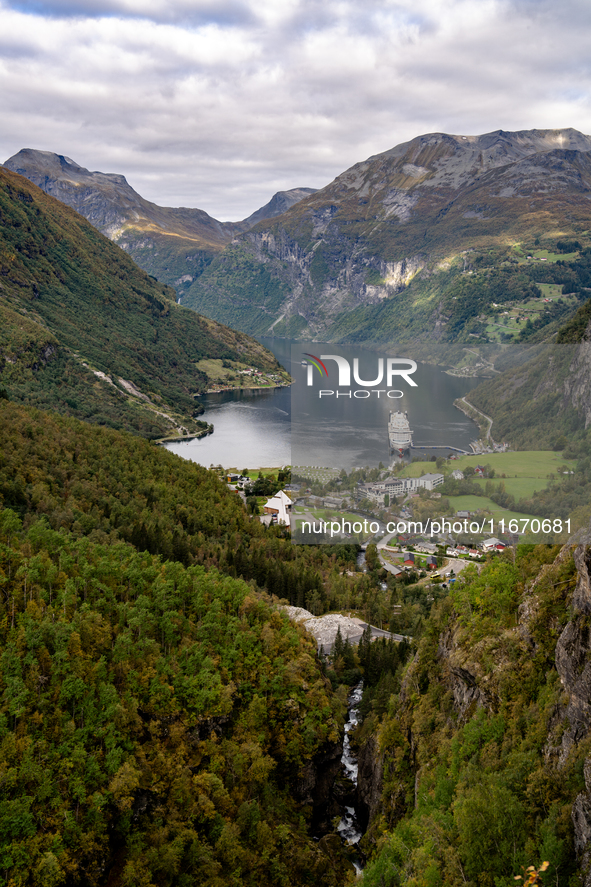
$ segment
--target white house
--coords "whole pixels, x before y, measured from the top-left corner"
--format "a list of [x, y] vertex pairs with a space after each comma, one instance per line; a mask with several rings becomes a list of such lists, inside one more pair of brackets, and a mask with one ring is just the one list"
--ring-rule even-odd
[[268, 500], [263, 507], [264, 514], [274, 515], [278, 524], [283, 525], [290, 525], [290, 516], [292, 501], [282, 489], [273, 497]]
[[490, 551], [496, 549], [500, 544], [504, 549], [504, 545], [497, 537], [492, 537], [486, 540], [481, 543], [481, 547], [483, 551]]

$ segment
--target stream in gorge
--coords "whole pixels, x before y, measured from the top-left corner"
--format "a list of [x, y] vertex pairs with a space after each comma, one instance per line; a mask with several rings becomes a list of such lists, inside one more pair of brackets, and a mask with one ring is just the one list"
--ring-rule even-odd
[[[359, 723], [359, 707], [363, 693], [363, 682], [360, 682], [350, 693], [348, 699], [348, 717], [344, 727], [344, 738], [341, 762], [345, 776], [353, 783], [356, 790], [358, 783], [358, 766], [357, 759], [351, 749], [349, 734]], [[354, 806], [345, 805], [343, 815], [337, 827], [338, 834], [351, 846], [357, 845], [363, 834]], [[359, 876], [363, 868], [361, 855], [357, 853], [351, 860]]]

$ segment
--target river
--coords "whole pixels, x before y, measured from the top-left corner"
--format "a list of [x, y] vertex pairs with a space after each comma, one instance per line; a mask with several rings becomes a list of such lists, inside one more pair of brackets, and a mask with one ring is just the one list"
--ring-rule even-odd
[[454, 399], [465, 394], [482, 380], [449, 376], [441, 367], [419, 364], [416, 374], [418, 385], [400, 401], [368, 400], [355, 402], [357, 412], [354, 416], [343, 401], [321, 402], [300, 404], [305, 384], [300, 354], [308, 349], [317, 354], [337, 351], [349, 359], [359, 356], [364, 377], [371, 377], [377, 356], [360, 348], [320, 345], [316, 343], [296, 343], [290, 340], [261, 338], [262, 344], [269, 348], [294, 379], [293, 387], [270, 390], [225, 392], [203, 396], [200, 401], [205, 407], [204, 419], [214, 425], [214, 433], [202, 439], [166, 444], [167, 448], [181, 456], [206, 466], [221, 464], [226, 468], [280, 467], [289, 463], [344, 468], [391, 462], [386, 431], [389, 409], [408, 409], [415, 445], [444, 444], [466, 449], [478, 435], [477, 426], [453, 405]]
[[[352, 690], [348, 698], [348, 717], [344, 727], [343, 753], [341, 758], [344, 774], [357, 788], [358, 780], [358, 766], [357, 759], [351, 749], [349, 734], [359, 723], [359, 707], [363, 694], [363, 682], [362, 682]], [[363, 835], [354, 806], [345, 806], [343, 815], [337, 827], [337, 831], [346, 842], [352, 846], [357, 845]], [[358, 875], [362, 868], [361, 857], [355, 856], [352, 861]]]

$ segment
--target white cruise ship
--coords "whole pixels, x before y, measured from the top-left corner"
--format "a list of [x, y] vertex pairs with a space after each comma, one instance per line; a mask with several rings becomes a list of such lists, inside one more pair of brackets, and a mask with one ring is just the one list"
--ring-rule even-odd
[[400, 456], [412, 446], [412, 432], [409, 425], [407, 413], [391, 411], [389, 415], [388, 430], [389, 443], [391, 452], [397, 452]]

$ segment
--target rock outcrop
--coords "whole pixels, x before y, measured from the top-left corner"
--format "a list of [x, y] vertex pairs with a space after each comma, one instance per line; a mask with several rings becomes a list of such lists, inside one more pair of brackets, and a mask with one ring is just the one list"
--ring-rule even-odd
[[377, 737], [373, 734], [361, 747], [357, 753], [358, 765], [358, 777], [356, 807], [361, 825], [365, 829], [376, 814], [380, 804], [383, 782], [383, 769], [384, 757], [379, 748]]
[[591, 387], [588, 382], [591, 377], [591, 322], [587, 328], [584, 339], [577, 348], [571, 365], [569, 374], [564, 384], [565, 399], [584, 417], [586, 429], [591, 423]]
[[293, 787], [293, 795], [298, 802], [311, 810], [311, 830], [314, 835], [326, 835], [333, 830], [332, 819], [339, 814], [340, 809], [334, 794], [334, 787], [341, 774], [341, 757], [343, 748], [342, 743], [333, 743], [326, 746], [308, 762], [305, 768], [300, 774]]
[[[578, 744], [589, 737], [591, 724], [591, 548], [582, 544], [575, 551], [574, 557], [578, 572], [578, 579], [572, 600], [572, 617], [565, 627], [556, 645], [555, 663], [566, 697], [566, 701], [551, 725], [551, 731], [546, 751], [547, 759], [560, 769], [566, 765], [569, 755], [575, 751]], [[574, 830], [574, 845], [585, 887], [591, 887], [591, 757], [587, 757], [584, 763], [585, 790], [578, 795], [573, 805], [571, 816]], [[561, 739], [557, 745], [555, 739], [558, 735]]]

